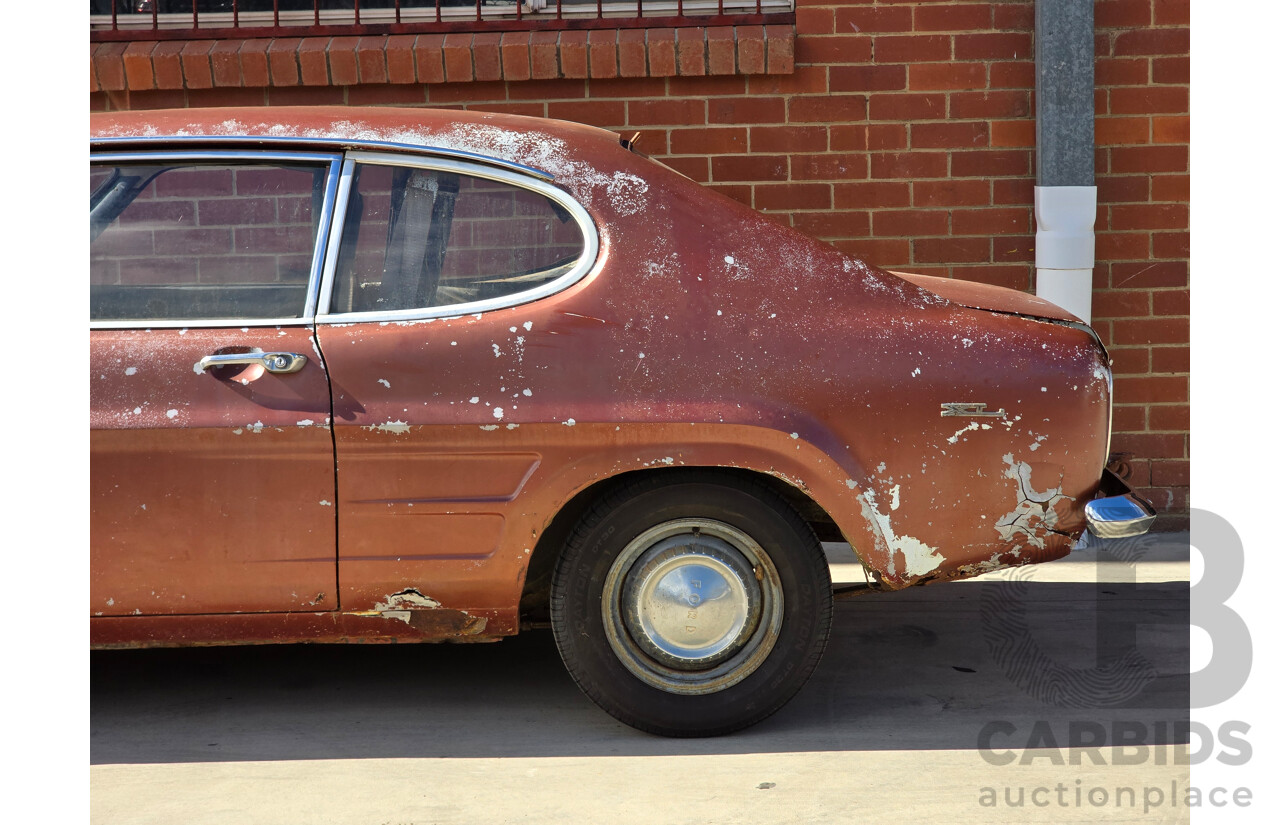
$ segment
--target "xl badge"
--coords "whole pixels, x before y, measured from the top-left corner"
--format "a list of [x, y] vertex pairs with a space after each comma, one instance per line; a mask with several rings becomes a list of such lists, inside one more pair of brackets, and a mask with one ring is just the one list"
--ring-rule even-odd
[[1003, 408], [996, 411], [986, 411], [986, 403], [973, 403], [945, 402], [941, 405], [941, 417], [1005, 417], [1006, 413]]

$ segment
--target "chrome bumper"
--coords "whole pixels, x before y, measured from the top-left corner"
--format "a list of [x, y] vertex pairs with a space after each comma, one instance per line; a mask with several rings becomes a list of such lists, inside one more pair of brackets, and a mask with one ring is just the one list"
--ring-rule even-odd
[[1098, 538], [1111, 539], [1130, 537], [1145, 534], [1150, 528], [1156, 517], [1156, 512], [1149, 502], [1133, 493], [1128, 484], [1109, 470], [1104, 469], [1099, 491], [1105, 495], [1085, 504], [1085, 514], [1089, 532]]

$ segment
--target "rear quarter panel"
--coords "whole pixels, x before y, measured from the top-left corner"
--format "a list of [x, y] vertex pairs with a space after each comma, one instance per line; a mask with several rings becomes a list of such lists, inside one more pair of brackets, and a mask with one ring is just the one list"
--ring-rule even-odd
[[[1095, 488], [1104, 456], [1108, 397], [1101, 353], [1084, 332], [1037, 321], [966, 309], [857, 261], [592, 135], [567, 140], [580, 164], [557, 180], [587, 207], [600, 231], [601, 253], [594, 272], [565, 292], [524, 306], [450, 319], [386, 324], [371, 334], [355, 326], [321, 329], [323, 348], [365, 347], [376, 370], [333, 375], [339, 454], [369, 456], [339, 468], [340, 500], [376, 502], [343, 513], [344, 604], [373, 603], [403, 582], [430, 581], [431, 596], [450, 606], [496, 610], [490, 629], [510, 626], [531, 550], [563, 502], [593, 483], [632, 469], [732, 465], [776, 476], [809, 495], [829, 513], [885, 588], [1059, 556], [1083, 526], [1080, 510]], [[440, 489], [437, 473], [386, 473], [387, 462], [413, 453], [428, 464], [443, 449], [458, 455], [452, 491]], [[942, 418], [941, 403], [976, 401], [1008, 413], [1000, 419]], [[421, 549], [413, 558], [388, 549], [408, 534]], [[358, 427], [342, 427], [343, 406], [361, 409]], [[471, 483], [488, 477], [493, 489]]]

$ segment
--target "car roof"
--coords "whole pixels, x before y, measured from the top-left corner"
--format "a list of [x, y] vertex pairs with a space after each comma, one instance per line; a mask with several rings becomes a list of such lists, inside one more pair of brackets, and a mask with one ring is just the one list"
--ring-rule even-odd
[[590, 159], [605, 153], [617, 153], [622, 148], [617, 133], [570, 122], [508, 114], [422, 108], [328, 107], [262, 107], [173, 109], [90, 114], [90, 142], [97, 147], [165, 144], [171, 146], [195, 143], [203, 145], [268, 145], [285, 143], [321, 147], [370, 147], [417, 151], [483, 162], [500, 161], [502, 165], [549, 179], [560, 177], [565, 160], [572, 158]]

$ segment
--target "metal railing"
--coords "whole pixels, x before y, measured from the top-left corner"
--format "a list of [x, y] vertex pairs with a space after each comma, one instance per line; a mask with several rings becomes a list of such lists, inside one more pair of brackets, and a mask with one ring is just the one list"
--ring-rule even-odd
[[94, 42], [134, 40], [217, 39], [535, 30], [745, 25], [794, 22], [794, 0], [541, 0], [91, 0], [90, 39]]

